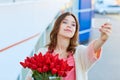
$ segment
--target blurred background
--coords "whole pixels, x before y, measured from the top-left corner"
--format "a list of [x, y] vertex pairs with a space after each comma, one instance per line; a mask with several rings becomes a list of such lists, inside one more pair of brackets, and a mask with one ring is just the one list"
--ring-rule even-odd
[[110, 22], [112, 25], [113, 32], [107, 42], [104, 44], [101, 59], [93, 66], [89, 72], [89, 80], [120, 80], [120, 50], [119, 52], [120, 37], [119, 33], [120, 29], [120, 0], [0, 0], [0, 80], [25, 80], [25, 77], [28, 71], [28, 69], [23, 69], [19, 62], [24, 60], [27, 56], [31, 56], [32, 55], [41, 47], [45, 46], [49, 41], [49, 34], [53, 26], [55, 19], [61, 14], [67, 11], [74, 13], [78, 19], [79, 23], [80, 23], [79, 38], [79, 43], [85, 45], [87, 45], [93, 40], [100, 36], [99, 30], [98, 28], [103, 24], [106, 22]]

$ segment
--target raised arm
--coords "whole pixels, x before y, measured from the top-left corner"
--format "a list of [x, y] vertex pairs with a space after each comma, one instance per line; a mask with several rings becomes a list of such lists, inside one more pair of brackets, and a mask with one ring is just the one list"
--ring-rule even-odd
[[94, 48], [95, 52], [99, 50], [109, 37], [109, 36], [111, 32], [111, 24], [107, 23], [106, 23], [102, 25], [99, 30], [101, 33], [100, 37], [96, 40], [94, 44]]

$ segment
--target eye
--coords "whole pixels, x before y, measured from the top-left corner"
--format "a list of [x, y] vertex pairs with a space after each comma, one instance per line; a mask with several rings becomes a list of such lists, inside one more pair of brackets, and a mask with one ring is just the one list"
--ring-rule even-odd
[[71, 25], [74, 27], [77, 25], [73, 24]]
[[62, 23], [67, 24], [67, 21], [63, 21]]

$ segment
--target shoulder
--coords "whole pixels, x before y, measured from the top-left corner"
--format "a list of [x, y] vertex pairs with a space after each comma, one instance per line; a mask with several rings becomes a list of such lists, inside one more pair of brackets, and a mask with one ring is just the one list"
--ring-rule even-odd
[[78, 45], [77, 47], [76, 45], [75, 55], [77, 55], [77, 56], [82, 54], [86, 52], [87, 46], [83, 45]]
[[82, 50], [86, 49], [87, 46], [83, 45], [78, 45], [76, 48], [76, 50]]

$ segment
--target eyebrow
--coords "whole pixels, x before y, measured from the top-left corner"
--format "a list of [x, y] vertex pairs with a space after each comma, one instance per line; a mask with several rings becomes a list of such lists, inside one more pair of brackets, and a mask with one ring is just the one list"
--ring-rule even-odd
[[[62, 19], [67, 21], [69, 20], [67, 19]], [[72, 23], [77, 23], [74, 21], [72, 21]]]

